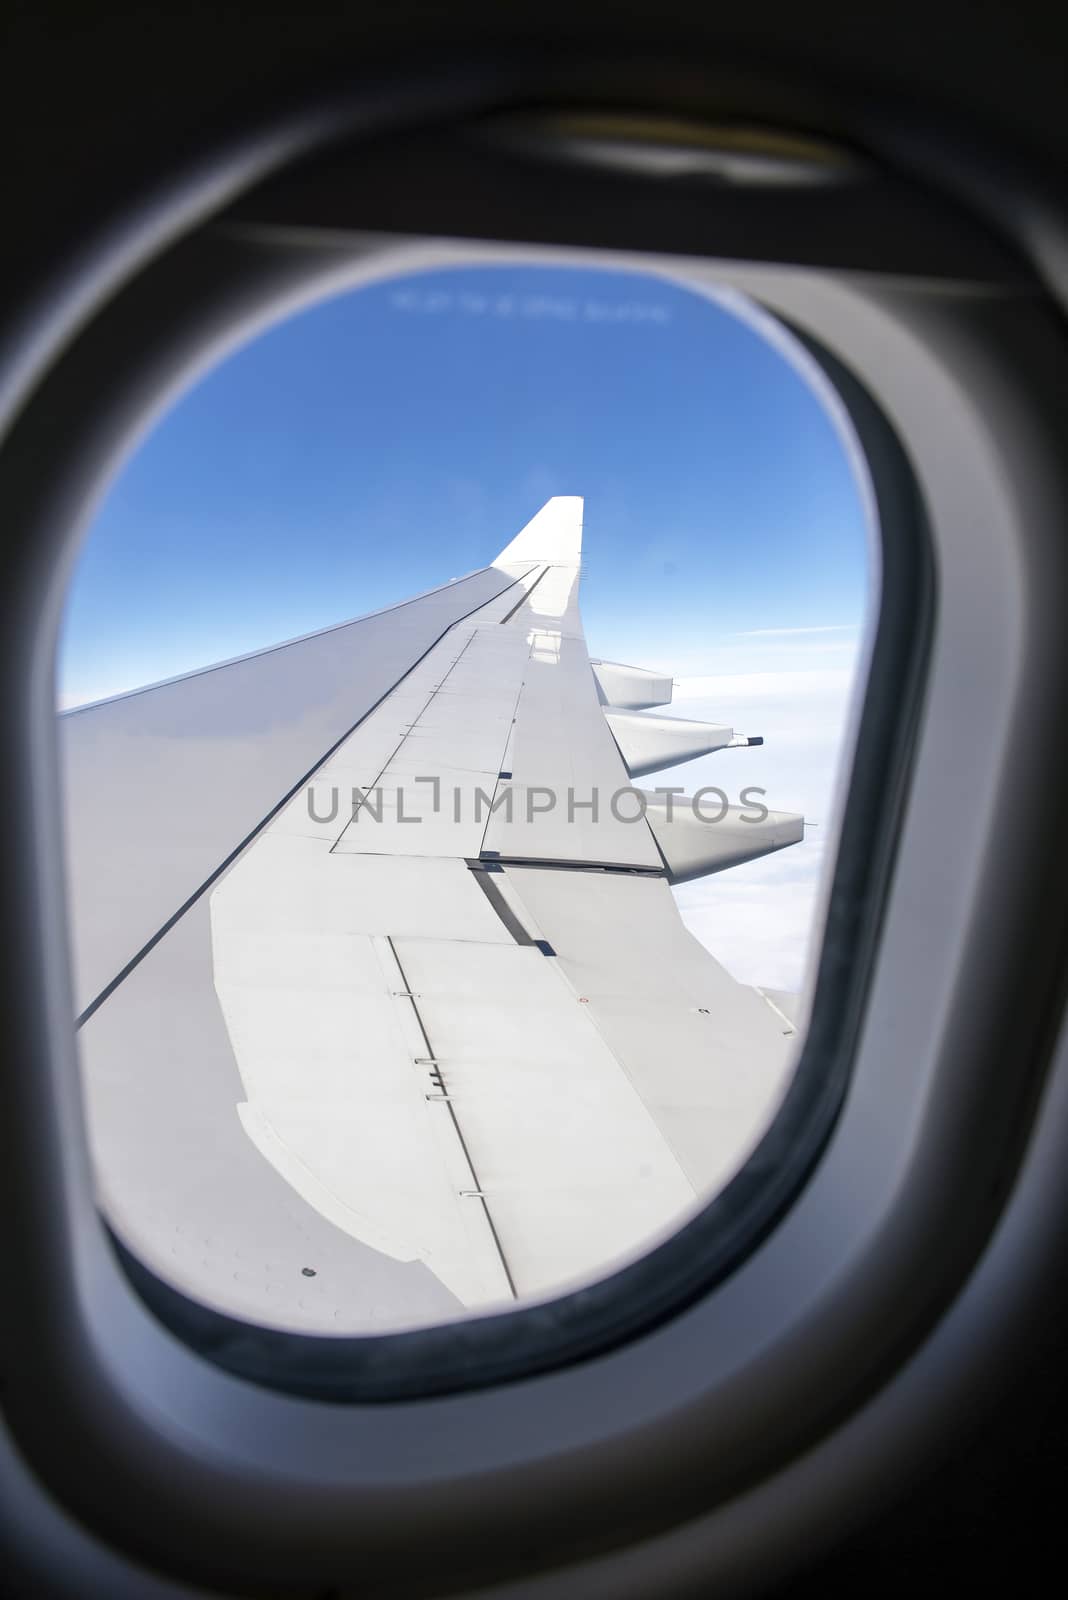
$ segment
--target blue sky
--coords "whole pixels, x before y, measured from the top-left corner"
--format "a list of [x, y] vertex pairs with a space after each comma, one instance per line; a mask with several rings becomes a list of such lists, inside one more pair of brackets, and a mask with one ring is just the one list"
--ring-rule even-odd
[[848, 463], [824, 408], [776, 350], [727, 311], [677, 286], [642, 274], [543, 267], [490, 267], [423, 274], [350, 293], [307, 310], [239, 351], [182, 398], [127, 463], [92, 521], [72, 588], [60, 659], [61, 702], [90, 699], [358, 615], [485, 564], [551, 494], [582, 494], [587, 499], [583, 607], [592, 652], [628, 658], [673, 640], [689, 659], [707, 642], [746, 630], [856, 624], [863, 608], [868, 567], [863, 515]]
[[58, 664], [60, 705], [78, 704], [270, 644], [389, 604], [488, 563], [551, 494], [583, 494], [586, 502], [582, 607], [591, 654], [667, 670], [677, 675], [676, 714], [724, 722], [768, 740], [761, 750], [723, 752], [650, 781], [765, 787], [771, 807], [801, 811], [816, 824], [801, 846], [677, 891], [689, 927], [742, 980], [795, 990], [803, 984], [834, 834], [869, 581], [869, 533], [853, 467], [823, 403], [780, 352], [730, 310], [658, 277], [634, 273], [505, 266], [422, 273], [327, 300], [261, 336], [184, 394], [124, 467], [92, 519], [72, 586]]

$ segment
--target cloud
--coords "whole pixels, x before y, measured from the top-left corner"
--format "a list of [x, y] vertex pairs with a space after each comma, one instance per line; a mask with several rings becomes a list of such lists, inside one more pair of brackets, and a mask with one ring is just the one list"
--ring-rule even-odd
[[841, 702], [847, 699], [853, 679], [852, 663], [846, 666], [775, 668], [769, 670], [684, 676], [675, 680], [673, 706], [682, 707], [685, 703], [689, 715], [691, 702], [721, 701], [744, 710], [754, 706], [771, 711], [777, 721], [792, 720], [800, 715], [811, 718], [814, 724], [830, 712], [837, 718], [841, 715]]
[[675, 895], [684, 924], [699, 941], [739, 982], [801, 993], [819, 927], [824, 849], [809, 834], [801, 844], [760, 860], [677, 888]]
[[[809, 824], [803, 842], [760, 860], [679, 887], [674, 892], [684, 923], [699, 941], [740, 982], [797, 992], [804, 989], [818, 951], [826, 873], [833, 865], [843, 782], [849, 765], [851, 717], [860, 657], [857, 638], [827, 641], [823, 634], [847, 630], [768, 630], [741, 636], [732, 648], [712, 647], [705, 657], [712, 670], [692, 671], [677, 680], [670, 714], [731, 724], [739, 734], [764, 736], [764, 746], [722, 751], [643, 781], [646, 785], [682, 783], [690, 794], [706, 783], [720, 786], [736, 804], [742, 787], [763, 787], [769, 808], [802, 813]], [[657, 658], [671, 660], [670, 649]]]
[[793, 627], [767, 628], [741, 631], [731, 636], [735, 638], [757, 638], [856, 632], [858, 624], [853, 623], [841, 624]]

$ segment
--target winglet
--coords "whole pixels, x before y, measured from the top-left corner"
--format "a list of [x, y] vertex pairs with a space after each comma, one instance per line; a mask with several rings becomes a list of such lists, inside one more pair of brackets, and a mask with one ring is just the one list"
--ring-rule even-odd
[[578, 565], [581, 560], [581, 549], [584, 500], [579, 496], [555, 496], [548, 501], [493, 561], [494, 567], [528, 561], [550, 563], [554, 565]]

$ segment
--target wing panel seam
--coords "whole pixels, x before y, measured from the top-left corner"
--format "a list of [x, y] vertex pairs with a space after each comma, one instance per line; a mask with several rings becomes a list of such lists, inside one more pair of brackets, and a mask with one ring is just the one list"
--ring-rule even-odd
[[[473, 1198], [477, 1198], [482, 1206], [491, 1235], [508, 1285], [513, 1298], [518, 1299], [518, 1292], [496, 1227], [485, 1195], [481, 1191], [481, 1182], [453, 1104], [447, 1093], [447, 1087], [439, 1066], [438, 1073], [446, 1093], [445, 1106], [454, 1128], [474, 1184]], [[387, 936], [387, 943], [398, 970], [430, 1060], [438, 1061], [434, 1051], [417, 1003], [417, 995], [413, 992], [392, 936]]]

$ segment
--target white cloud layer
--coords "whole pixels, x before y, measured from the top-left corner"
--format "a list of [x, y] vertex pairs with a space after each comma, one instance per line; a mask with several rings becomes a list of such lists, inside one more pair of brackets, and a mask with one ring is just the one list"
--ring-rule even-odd
[[843, 633], [852, 633], [856, 631], [855, 624], [823, 624], [825, 625], [792, 627], [766, 628], [740, 631], [735, 637], [740, 638], [766, 638], [803, 635]]
[[852, 752], [851, 715], [861, 651], [858, 639], [791, 638], [787, 644], [776, 644], [770, 634], [740, 639], [729, 652], [713, 651], [713, 657], [732, 656], [735, 670], [697, 673], [678, 679], [671, 711], [676, 716], [730, 723], [738, 734], [764, 736], [763, 747], [722, 751], [644, 781], [645, 785], [683, 783], [690, 794], [705, 783], [719, 785], [736, 804], [740, 790], [752, 784], [764, 788], [769, 809], [802, 812], [809, 825], [803, 842], [755, 862], [679, 887], [675, 892], [684, 922], [701, 943], [741, 982], [797, 992], [804, 989], [818, 948], [826, 870], [833, 864], [843, 768]]

